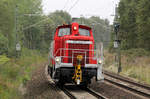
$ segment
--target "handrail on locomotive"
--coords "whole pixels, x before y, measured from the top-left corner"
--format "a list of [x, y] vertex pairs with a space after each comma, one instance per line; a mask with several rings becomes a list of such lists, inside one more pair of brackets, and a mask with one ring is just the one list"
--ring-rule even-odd
[[[66, 56], [65, 51], [68, 51], [66, 50], [71, 51], [78, 51], [78, 54], [80, 52], [84, 53], [83, 52], [85, 53], [90, 52], [90, 51], [94, 53], [92, 56], [93, 57], [86, 57], [86, 53], [85, 55], [85, 59], [92, 59], [95, 60], [96, 58], [97, 62], [98, 64], [98, 62], [102, 65], [104, 60], [103, 55], [103, 45], [101, 42], [101, 47], [102, 48], [93, 50], [81, 49], [76, 49], [62, 48], [57, 49], [56, 53], [55, 54], [54, 56], [53, 53], [53, 47], [52, 46], [48, 49], [50, 49], [49, 58], [51, 58], [55, 60], [57, 54], [60, 52], [60, 55], [59, 56], [61, 59], [62, 60], [62, 58], [67, 57], [65, 58], [72, 58], [72, 59], [76, 57], [73, 57], [73, 55], [70, 57], [71, 56]], [[52, 45], [54, 42], [51, 43], [51, 44]], [[86, 64], [86, 60], [85, 61]], [[64, 61], [60, 61], [62, 62]]]

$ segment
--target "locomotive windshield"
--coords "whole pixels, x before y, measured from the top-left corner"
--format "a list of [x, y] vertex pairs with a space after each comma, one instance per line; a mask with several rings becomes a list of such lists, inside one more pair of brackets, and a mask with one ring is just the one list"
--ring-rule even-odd
[[58, 34], [58, 36], [61, 36], [70, 35], [70, 28], [60, 28]]
[[80, 35], [86, 36], [90, 36], [90, 34], [89, 30], [81, 28], [79, 28], [79, 31]]

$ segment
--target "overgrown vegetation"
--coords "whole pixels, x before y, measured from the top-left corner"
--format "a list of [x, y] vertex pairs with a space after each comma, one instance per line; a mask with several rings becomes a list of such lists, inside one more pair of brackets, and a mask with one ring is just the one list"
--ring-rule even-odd
[[41, 64], [47, 61], [47, 57], [46, 57], [42, 54], [35, 50], [33, 50], [23, 49], [23, 51], [21, 57], [17, 59], [13, 58], [9, 58], [5, 56], [7, 55], [0, 55], [0, 98], [3, 99], [17, 99], [21, 98], [21, 94], [18, 88], [23, 84], [24, 86], [29, 79], [30, 81], [32, 70], [36, 69], [38, 64]]
[[[150, 7], [150, 3], [149, 0], [120, 0], [118, 8], [118, 13], [119, 15], [118, 19], [116, 16], [115, 20], [120, 24], [119, 36], [119, 40], [121, 40], [121, 51], [122, 55], [121, 56], [122, 58], [121, 63], [122, 61], [121, 67], [122, 65], [122, 70], [121, 74], [134, 78], [140, 81], [144, 81], [150, 84], [150, 70], [149, 72], [150, 66], [150, 27], [150, 15], [149, 11]], [[115, 61], [115, 53], [111, 53], [106, 52], [105, 64], [106, 68], [112, 71], [117, 72], [117, 68], [118, 68]], [[111, 46], [109, 50], [112, 52], [116, 51], [113, 48], [113, 42], [111, 42], [110, 45]], [[114, 31], [113, 33], [112, 31], [111, 36], [112, 41], [114, 41]]]
[[[122, 70], [121, 75], [127, 76], [133, 78], [138, 81], [140, 82], [144, 82], [150, 84], [150, 52], [147, 51], [143, 49], [132, 49], [130, 50], [122, 51], [122, 57], [121, 61], [122, 63], [121, 67], [122, 65]], [[106, 50], [105, 53], [105, 63], [104, 68], [106, 69], [114, 72], [117, 73], [117, 65], [115, 61], [114, 62], [115, 58], [115, 54], [107, 52]]]
[[149, 12], [150, 8], [150, 4], [149, 0], [120, 0], [119, 6], [118, 9], [120, 18], [118, 20], [120, 24], [120, 30], [119, 34], [120, 38], [122, 41], [122, 46], [121, 44], [122, 49], [126, 50], [136, 48], [141, 48], [150, 51], [150, 27], [150, 14]]

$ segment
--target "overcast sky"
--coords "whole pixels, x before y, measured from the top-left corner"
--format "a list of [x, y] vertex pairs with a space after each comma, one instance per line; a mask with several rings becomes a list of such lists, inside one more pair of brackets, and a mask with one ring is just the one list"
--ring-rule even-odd
[[70, 13], [72, 17], [78, 17], [82, 16], [87, 17], [94, 16], [98, 16], [103, 19], [107, 18], [110, 22], [111, 23], [113, 22], [113, 18], [115, 18], [111, 15], [114, 15], [115, 11], [115, 5], [118, 4], [119, 0], [43, 0], [43, 4], [42, 2], [44, 13], [46, 13], [47, 14], [53, 12], [57, 10], [62, 10], [66, 11]]

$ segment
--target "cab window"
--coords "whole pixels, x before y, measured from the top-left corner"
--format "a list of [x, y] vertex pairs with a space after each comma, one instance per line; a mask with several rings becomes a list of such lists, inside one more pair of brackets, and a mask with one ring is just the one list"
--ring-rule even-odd
[[61, 36], [70, 35], [70, 28], [60, 28], [58, 34], [58, 36]]
[[90, 31], [86, 29], [80, 28], [79, 29], [79, 34], [85, 36], [90, 36]]

